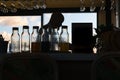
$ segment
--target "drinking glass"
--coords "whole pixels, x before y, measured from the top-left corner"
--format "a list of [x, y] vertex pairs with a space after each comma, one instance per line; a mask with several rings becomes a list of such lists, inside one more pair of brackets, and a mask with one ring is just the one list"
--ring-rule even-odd
[[105, 10], [105, 1], [103, 0], [101, 0], [101, 4], [100, 7], [101, 5], [100, 10]]
[[80, 11], [85, 11], [85, 9], [84, 0], [80, 0]]
[[91, 5], [90, 6], [90, 10], [91, 12], [95, 11], [96, 8], [94, 0], [90, 0]]

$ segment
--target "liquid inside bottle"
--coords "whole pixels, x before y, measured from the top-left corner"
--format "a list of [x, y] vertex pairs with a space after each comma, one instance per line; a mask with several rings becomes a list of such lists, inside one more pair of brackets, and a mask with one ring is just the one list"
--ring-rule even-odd
[[68, 34], [67, 26], [63, 25], [62, 28], [62, 30], [60, 34], [60, 40], [59, 45], [61, 53], [62, 52], [68, 52], [69, 50], [69, 32]]
[[34, 53], [40, 53], [41, 49], [40, 39], [40, 35], [38, 30], [39, 28], [39, 26], [33, 26], [33, 31], [31, 35], [31, 52]]

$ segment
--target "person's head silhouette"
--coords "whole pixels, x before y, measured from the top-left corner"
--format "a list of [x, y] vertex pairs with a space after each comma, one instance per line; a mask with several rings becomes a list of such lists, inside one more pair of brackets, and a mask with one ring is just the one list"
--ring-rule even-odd
[[63, 17], [62, 13], [58, 12], [53, 12], [51, 16], [50, 21], [49, 20], [48, 24], [44, 25], [43, 28], [46, 28], [51, 27], [49, 28], [55, 27], [59, 29], [59, 28], [62, 24], [62, 23], [64, 20], [64, 15]]

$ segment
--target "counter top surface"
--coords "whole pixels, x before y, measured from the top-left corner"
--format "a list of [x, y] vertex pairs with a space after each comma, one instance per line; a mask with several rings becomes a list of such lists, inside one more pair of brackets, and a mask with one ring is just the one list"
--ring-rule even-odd
[[86, 54], [82, 53], [74, 53], [68, 54], [63, 53], [59, 54], [48, 54], [53, 57], [57, 60], [72, 60], [73, 61], [78, 60], [76, 61], [81, 60], [88, 60], [86, 61], [90, 60], [94, 60], [96, 57], [96, 55], [92, 53], [87, 53], [89, 54], [84, 53]]
[[[74, 61], [81, 61], [79, 60], [83, 61], [82, 60], [86, 61], [90, 61], [96, 59], [96, 56], [98, 55], [91, 53], [41, 53], [39, 54], [48, 55], [52, 57], [57, 60], [61, 60], [62, 62], [62, 60], [71, 61], [69, 60]], [[21, 55], [23, 53], [17, 53]], [[10, 54], [11, 53], [7, 54], [10, 55]], [[28, 53], [31, 54], [33, 53]], [[16, 55], [16, 54], [15, 53], [15, 55]]]

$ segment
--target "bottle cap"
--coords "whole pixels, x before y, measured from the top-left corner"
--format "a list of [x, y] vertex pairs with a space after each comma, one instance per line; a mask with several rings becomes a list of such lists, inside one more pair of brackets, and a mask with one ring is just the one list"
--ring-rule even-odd
[[40, 27], [38, 26], [33, 26], [33, 28], [38, 29]]
[[18, 27], [13, 27], [13, 30], [18, 30]]
[[62, 28], [67, 28], [67, 26], [65, 25], [63, 25]]
[[28, 29], [30, 27], [26, 25], [23, 26], [24, 29]]

